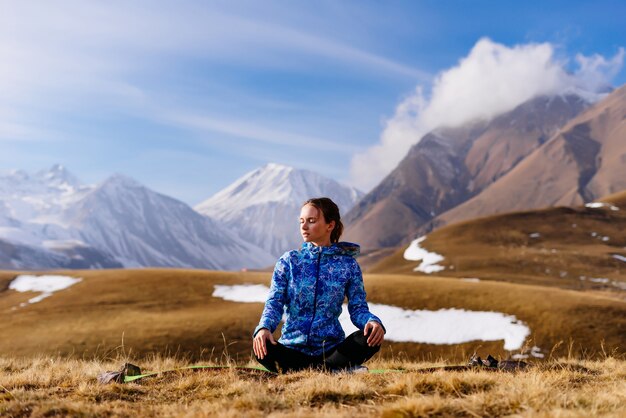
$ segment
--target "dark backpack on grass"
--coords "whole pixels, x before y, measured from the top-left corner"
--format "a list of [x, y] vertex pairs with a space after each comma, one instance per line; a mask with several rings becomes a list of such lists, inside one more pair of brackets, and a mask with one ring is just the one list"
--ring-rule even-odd
[[508, 371], [519, 370], [527, 368], [529, 364], [523, 361], [515, 360], [505, 360], [499, 361], [490, 355], [489, 354], [486, 360], [481, 359], [479, 356], [473, 355], [470, 359], [468, 366], [472, 367], [476, 367]]

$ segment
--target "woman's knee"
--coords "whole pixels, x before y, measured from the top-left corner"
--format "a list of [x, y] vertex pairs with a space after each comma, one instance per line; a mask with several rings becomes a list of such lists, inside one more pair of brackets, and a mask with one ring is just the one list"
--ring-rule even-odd
[[363, 353], [367, 353], [368, 358], [372, 356], [377, 353], [381, 349], [381, 345], [370, 346], [367, 341], [368, 337], [363, 334], [365, 333], [361, 330], [357, 330], [348, 337], [354, 345], [355, 343]]
[[264, 359], [271, 358], [275, 357], [277, 353], [281, 351], [281, 347], [280, 343], [276, 343], [275, 345], [268, 342], [266, 345], [266, 353], [263, 359], [260, 359], [255, 353], [255, 358], [260, 362]]
[[367, 338], [364, 334], [363, 330], [358, 330], [354, 332], [347, 338], [353, 341], [360, 346], [364, 347], [368, 346], [367, 342]]

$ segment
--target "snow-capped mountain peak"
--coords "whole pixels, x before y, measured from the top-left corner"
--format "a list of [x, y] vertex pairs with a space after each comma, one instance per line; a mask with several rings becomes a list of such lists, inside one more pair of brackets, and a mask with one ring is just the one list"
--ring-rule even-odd
[[56, 164], [47, 170], [42, 170], [33, 175], [21, 170], [12, 170], [0, 175], [0, 198], [5, 198], [8, 196], [26, 196], [57, 195], [70, 193], [83, 186], [77, 178], [61, 165]]
[[9, 179], [11, 179], [20, 182], [26, 181], [30, 179], [29, 175], [26, 171], [22, 170], [14, 169], [13, 170], [9, 170], [2, 173], [0, 173], [0, 178]]
[[363, 194], [357, 190], [341, 184], [331, 179], [314, 172], [274, 163], [270, 163], [246, 174], [224, 189], [195, 207], [196, 211], [212, 218], [222, 221], [243, 238], [270, 251], [273, 255], [278, 256], [285, 251], [299, 246], [301, 240], [298, 233], [297, 220], [301, 204], [309, 198], [327, 196], [335, 201], [343, 214], [349, 210]]
[[[225, 199], [242, 203], [255, 204], [270, 202], [277, 202], [286, 200], [293, 200], [291, 194], [292, 186], [289, 180], [290, 176], [293, 175], [294, 169], [291, 167], [273, 163], [270, 163], [262, 167], [254, 170], [246, 174], [226, 188], [219, 192], [211, 198], [217, 201]], [[198, 207], [202, 207], [201, 203]]]
[[49, 169], [38, 172], [35, 176], [36, 179], [50, 187], [55, 187], [61, 189], [77, 188], [81, 186], [81, 183], [78, 178], [68, 171], [63, 165], [55, 164]]
[[334, 194], [341, 202], [337, 201], [339, 206], [350, 206], [363, 194], [356, 189], [341, 184], [312, 171], [299, 169], [284, 165], [273, 163], [269, 163], [264, 166], [249, 172], [215, 195], [196, 206], [195, 209], [201, 213], [214, 212], [218, 206], [228, 210], [236, 210], [243, 207], [274, 202], [300, 204], [310, 198]]
[[134, 179], [122, 174], [117, 173], [110, 176], [97, 186], [98, 189], [107, 190], [114, 192], [117, 190], [125, 189], [129, 189], [146, 188], [143, 185]]
[[71, 203], [79, 199], [90, 190], [90, 186], [83, 186], [80, 181], [63, 166], [57, 164], [46, 170], [42, 170], [33, 175], [21, 170], [13, 170], [0, 176], [0, 198], [6, 206], [6, 213], [13, 218], [24, 222], [39, 221], [43, 218], [47, 223]]
[[99, 248], [104, 248], [127, 266], [167, 266], [197, 268], [228, 269], [246, 267], [263, 267], [272, 263], [273, 259], [266, 251], [246, 243], [214, 221], [199, 214], [183, 202], [156, 192], [126, 176], [117, 174], [107, 179], [64, 214], [64, 221], [72, 228], [79, 231], [79, 238]]

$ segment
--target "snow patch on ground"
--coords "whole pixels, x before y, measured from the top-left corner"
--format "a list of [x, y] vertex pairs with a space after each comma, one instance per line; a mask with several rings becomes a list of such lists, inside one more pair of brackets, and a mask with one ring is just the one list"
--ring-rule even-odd
[[446, 267], [436, 264], [439, 262], [445, 260], [443, 256], [434, 252], [430, 252], [420, 247], [420, 243], [424, 241], [427, 238], [424, 236], [412, 241], [408, 248], [404, 251], [404, 259], [411, 261], [417, 261], [422, 260], [421, 264], [414, 269], [414, 271], [420, 271], [428, 274], [444, 270]]
[[259, 285], [246, 284], [244, 285], [215, 285], [212, 296], [221, 298], [225, 300], [239, 302], [252, 303], [256, 302], [265, 303], [270, 289], [264, 285]]
[[478, 278], [461, 278], [461, 280], [467, 282], [476, 283], [480, 282], [480, 279]]
[[617, 211], [620, 209], [619, 208], [615, 206], [608, 203], [600, 202], [591, 202], [593, 203], [589, 203], [585, 204], [585, 207], [589, 208], [596, 209], [607, 207], [611, 210], [613, 211]]
[[[504, 340], [504, 350], [516, 350], [521, 348], [530, 331], [526, 325], [518, 321], [515, 317], [497, 312], [475, 311], [468, 311], [461, 309], [441, 309], [437, 311], [421, 310], [407, 310], [394, 306], [375, 304], [369, 304], [370, 310], [382, 320], [387, 330], [386, 339], [399, 342], [411, 342], [431, 344], [458, 344], [477, 340], [484, 341], [491, 341]], [[339, 320], [347, 334], [353, 332], [357, 329], [350, 321], [346, 305]]]
[[[29, 299], [28, 303], [36, 303], [50, 296], [55, 292], [65, 289], [81, 281], [81, 278], [75, 278], [67, 276], [47, 275], [38, 276], [26, 275], [20, 275], [11, 282], [9, 286], [9, 289], [21, 292], [41, 292], [41, 294], [33, 298]], [[24, 306], [27, 304], [24, 303], [19, 306]]]
[[529, 237], [532, 238], [537, 238], [541, 237], [541, 234], [537, 232], [535, 233], [533, 233], [529, 234]]
[[624, 256], [619, 255], [615, 254], [613, 255], [612, 256], [612, 257], [623, 262], [626, 262], [626, 257]]
[[626, 290], [626, 284], [625, 282], [613, 281], [611, 283], [613, 286], [622, 290]]
[[[437, 311], [421, 310], [408, 310], [394, 306], [370, 303], [370, 311], [379, 317], [385, 325], [387, 331], [385, 338], [390, 341], [403, 342], [411, 342], [431, 344], [456, 344], [474, 341], [491, 341], [504, 340], [504, 349], [509, 350], [516, 350], [521, 348], [530, 331], [528, 327], [513, 316], [497, 312], [477, 311], [468, 311], [461, 309], [441, 309]], [[213, 296], [236, 302], [265, 302], [269, 291], [268, 287], [261, 285], [216, 285]], [[347, 305], [344, 305], [339, 320], [346, 334], [350, 334], [357, 329], [350, 321]]]
[[579, 276], [580, 281], [584, 281], [588, 280], [595, 283], [608, 284], [609, 284], [621, 290], [626, 290], [626, 282], [611, 280], [608, 278], [594, 278], [592, 277], [588, 278], [585, 276]]

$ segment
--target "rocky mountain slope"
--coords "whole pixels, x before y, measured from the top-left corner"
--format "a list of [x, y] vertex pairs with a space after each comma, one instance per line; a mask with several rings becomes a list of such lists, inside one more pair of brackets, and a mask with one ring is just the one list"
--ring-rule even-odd
[[523, 209], [540, 208], [550, 206], [570, 206], [592, 201], [605, 195], [626, 189], [626, 86], [624, 86], [568, 122], [548, 141], [529, 155], [514, 168], [473, 198], [435, 218], [431, 225], [435, 227], [481, 216]]
[[384, 247], [392, 247], [410, 241], [411, 233], [441, 214], [460, 205], [478, 194], [514, 168], [535, 150], [543, 145], [560, 127], [590, 104], [577, 95], [537, 97], [489, 121], [476, 121], [457, 128], [440, 128], [426, 135], [409, 152], [397, 167], [380, 184], [364, 197], [346, 216], [347, 229], [346, 238], [361, 243], [366, 250]]

